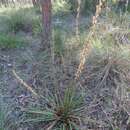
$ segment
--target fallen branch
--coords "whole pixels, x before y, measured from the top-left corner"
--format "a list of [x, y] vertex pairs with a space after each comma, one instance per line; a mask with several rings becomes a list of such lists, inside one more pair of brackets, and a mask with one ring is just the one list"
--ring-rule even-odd
[[22, 81], [24, 80], [20, 78], [15, 71], [16, 70], [12, 70], [13, 74], [15, 77], [19, 82], [21, 84], [28, 89], [31, 93], [37, 97], [39, 97], [37, 93], [33, 90], [31, 86], [29, 86], [26, 82]]

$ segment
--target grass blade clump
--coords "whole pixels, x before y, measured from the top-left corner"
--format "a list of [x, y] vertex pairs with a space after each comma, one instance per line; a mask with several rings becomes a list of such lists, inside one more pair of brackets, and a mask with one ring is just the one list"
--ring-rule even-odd
[[59, 29], [55, 29], [54, 32], [54, 51], [55, 55], [59, 56], [63, 56], [65, 48], [62, 35], [62, 31]]
[[110, 86], [115, 85], [116, 87], [115, 81], [119, 81], [121, 82], [125, 81], [127, 73], [129, 72], [130, 62], [129, 57], [130, 59], [130, 51], [127, 47], [110, 45], [106, 46], [103, 45], [98, 43], [99, 44], [95, 44], [90, 54], [87, 62], [89, 67], [90, 66], [91, 66], [90, 75], [93, 75], [93, 79], [95, 79], [96, 85], [97, 87], [106, 86]]
[[65, 91], [63, 96], [62, 97], [59, 93], [55, 94], [49, 94], [47, 98], [49, 102], [48, 102], [46, 107], [40, 108], [33, 108], [25, 109], [26, 117], [27, 118], [23, 121], [25, 122], [38, 123], [42, 123], [44, 124], [44, 128], [48, 130], [56, 129], [69, 130], [77, 130], [79, 125], [80, 125], [80, 120], [83, 108], [83, 97], [79, 95], [76, 94], [75, 90], [71, 88], [67, 88]]
[[0, 34], [0, 48], [5, 49], [14, 48], [18, 48], [24, 45], [25, 41], [24, 39], [19, 37], [15, 35], [11, 35], [7, 34], [8, 35], [4, 34]]

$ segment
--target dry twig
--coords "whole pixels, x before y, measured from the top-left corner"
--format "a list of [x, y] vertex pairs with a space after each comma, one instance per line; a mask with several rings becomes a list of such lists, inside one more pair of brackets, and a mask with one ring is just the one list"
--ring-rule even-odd
[[20, 83], [25, 87], [34, 95], [37, 97], [39, 97], [37, 93], [36, 94], [35, 90], [33, 90], [31, 86], [29, 86], [26, 82], [22, 81], [24, 80], [20, 78], [15, 71], [16, 70], [11, 71], [13, 72], [13, 74], [15, 77], [19, 82]]

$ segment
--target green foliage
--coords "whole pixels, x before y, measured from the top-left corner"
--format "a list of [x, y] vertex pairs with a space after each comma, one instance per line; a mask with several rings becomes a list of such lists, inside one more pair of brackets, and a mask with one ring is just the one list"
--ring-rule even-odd
[[53, 10], [54, 14], [56, 14], [60, 12], [61, 13], [65, 13], [70, 12], [70, 8], [71, 6], [68, 2], [67, 0], [56, 0], [52, 3], [53, 5]]
[[18, 32], [18, 31], [26, 29], [26, 25], [31, 21], [28, 21], [28, 18], [25, 17], [25, 12], [20, 11], [22, 12], [18, 11], [16, 12], [11, 13], [9, 17], [10, 17], [9, 22], [8, 20], [9, 31]]
[[[87, 13], [91, 12], [91, 13], [95, 11], [95, 7], [96, 7], [97, 0], [82, 0], [81, 7], [81, 12], [83, 13]], [[70, 8], [72, 12], [76, 12], [77, 10], [77, 5], [78, 7], [77, 2], [78, 1], [72, 0], [68, 0], [68, 2], [71, 6], [71, 8]]]
[[[77, 10], [77, 1], [75, 0], [55, 0], [53, 3], [53, 9], [55, 13], [61, 12], [59, 13], [63, 12], [61, 13], [65, 12], [63, 13], [70, 12], [76, 12]], [[83, 13], [94, 12], [95, 10], [96, 5], [97, 1], [98, 0], [90, 0], [92, 1], [88, 0], [82, 0], [81, 8], [81, 12]]]
[[93, 41], [93, 45], [92, 50], [88, 57], [87, 62], [86, 64], [92, 68], [90, 72], [90, 75], [93, 74], [95, 75], [91, 77], [91, 79], [94, 83], [95, 81], [96, 87], [107, 87], [105, 88], [111, 87], [109, 88], [113, 87], [113, 88], [115, 87], [119, 89], [117, 90], [121, 90], [123, 85], [124, 86], [125, 86], [124, 88], [127, 93], [128, 84], [126, 83], [127, 77], [128, 71], [129, 73], [130, 63], [130, 51], [127, 46], [118, 45], [118, 46], [113, 43], [106, 42], [106, 44], [104, 40], [104, 44], [101, 40], [98, 39]]
[[13, 35], [0, 34], [0, 48], [6, 49], [5, 48], [7, 49], [12, 48], [18, 48], [24, 45], [25, 41], [25, 40], [17, 36]]
[[8, 17], [5, 15], [0, 14], [0, 32], [3, 33], [7, 33], [9, 29], [8, 28], [8, 23], [7, 25]]
[[82, 112], [84, 107], [84, 103], [83, 98], [80, 94], [76, 94], [76, 92], [75, 90], [71, 88], [67, 88], [64, 93], [64, 97], [62, 94], [62, 97], [59, 93], [55, 94], [49, 93], [47, 97], [46, 96], [47, 106], [40, 109], [41, 108], [36, 108], [26, 109], [25, 111], [27, 115], [27, 119], [23, 122], [27, 122], [36, 123], [42, 122], [44, 123], [44, 127], [50, 129], [69, 130], [73, 130], [73, 129], [77, 130], [78, 128], [79, 123], [80, 125], [80, 120]]
[[84, 0], [83, 3], [82, 11], [83, 13], [94, 12], [95, 14], [95, 9], [97, 2], [97, 0], [90, 0], [92, 1], [88, 0]]
[[118, 128], [114, 129], [117, 130], [121, 130]]
[[127, 8], [128, 12], [130, 12], [130, 0]]
[[42, 23], [40, 18], [34, 18], [32, 21], [32, 32], [34, 36], [36, 36], [40, 34], [41, 34], [42, 30], [43, 26], [42, 28]]
[[32, 8], [27, 8], [29, 9], [24, 8], [26, 9], [21, 9], [17, 10], [13, 9], [9, 12], [7, 13], [8, 19], [7, 18], [6, 22], [8, 29], [9, 32], [13, 32], [15, 33], [21, 31], [27, 32], [31, 32], [35, 34], [36, 32], [40, 32], [41, 30], [40, 31], [41, 26], [41, 22], [39, 18], [39, 16], [40, 15], [36, 14], [36, 10]]
[[58, 28], [59, 29], [55, 29], [54, 32], [54, 51], [56, 55], [62, 56], [64, 52], [64, 44], [62, 35], [62, 31]]

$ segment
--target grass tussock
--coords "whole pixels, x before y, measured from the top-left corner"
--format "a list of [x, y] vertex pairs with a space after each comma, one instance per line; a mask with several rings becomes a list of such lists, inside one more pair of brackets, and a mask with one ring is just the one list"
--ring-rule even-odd
[[12, 9], [9, 11], [2, 13], [2, 17], [1, 15], [0, 17], [4, 19], [2, 21], [1, 19], [1, 24], [3, 24], [3, 26], [6, 22], [6, 28], [7, 28], [6, 30], [7, 32], [11, 32], [16, 33], [22, 31], [26, 33], [33, 33], [31, 34], [36, 35], [40, 33], [41, 33], [41, 19], [39, 17], [40, 14], [37, 14], [35, 8], [34, 9], [32, 8], [26, 8], [22, 9]]
[[26, 12], [23, 10], [19, 11], [13, 11], [7, 15], [9, 15], [9, 20], [7, 21], [9, 29], [9, 31], [15, 32], [15, 33], [19, 31], [27, 31], [25, 32], [30, 31], [31, 31], [32, 27], [31, 26], [31, 18], [27, 16]]
[[55, 54], [59, 56], [63, 56], [65, 48], [64, 45], [63, 37], [62, 32], [60, 29], [55, 29], [54, 32], [54, 50]]
[[[53, 10], [54, 14], [58, 14], [66, 13], [70, 12], [70, 8], [71, 6], [67, 1], [63, 0], [64, 1], [56, 0], [52, 3], [53, 5]], [[59, 12], [60, 12], [61, 13], [59, 13]]]
[[25, 40], [22, 38], [14, 35], [10, 35], [6, 34], [8, 35], [4, 34], [0, 34], [0, 48], [5, 49], [15, 48], [19, 48], [23, 46], [25, 44]]
[[83, 98], [80, 94], [76, 94], [75, 90], [71, 88], [67, 88], [62, 96], [60, 93], [55, 94], [49, 93], [47, 97], [46, 96], [46, 100], [47, 102], [46, 107], [37, 108], [33, 108], [25, 109], [26, 117], [27, 117], [24, 121], [24, 122], [33, 123], [38, 123], [42, 122], [44, 125], [44, 129], [51, 130], [57, 129], [64, 130], [78, 130], [79, 128], [78, 126], [80, 125], [82, 112], [84, 108], [84, 102]]
[[95, 78], [95, 87], [104, 87], [102, 86], [110, 87], [115, 86], [116, 88], [116, 82], [121, 82], [121, 83], [126, 81], [128, 77], [127, 77], [129, 72], [130, 64], [130, 48], [127, 46], [121, 46], [123, 45], [118, 46], [113, 44], [107, 44], [109, 43], [104, 44], [99, 40], [94, 40], [93, 42], [93, 46], [91, 49], [90, 53], [87, 58], [86, 63], [87, 67], [88, 65], [89, 70], [87, 69], [90, 73], [90, 77], [94, 80]]

